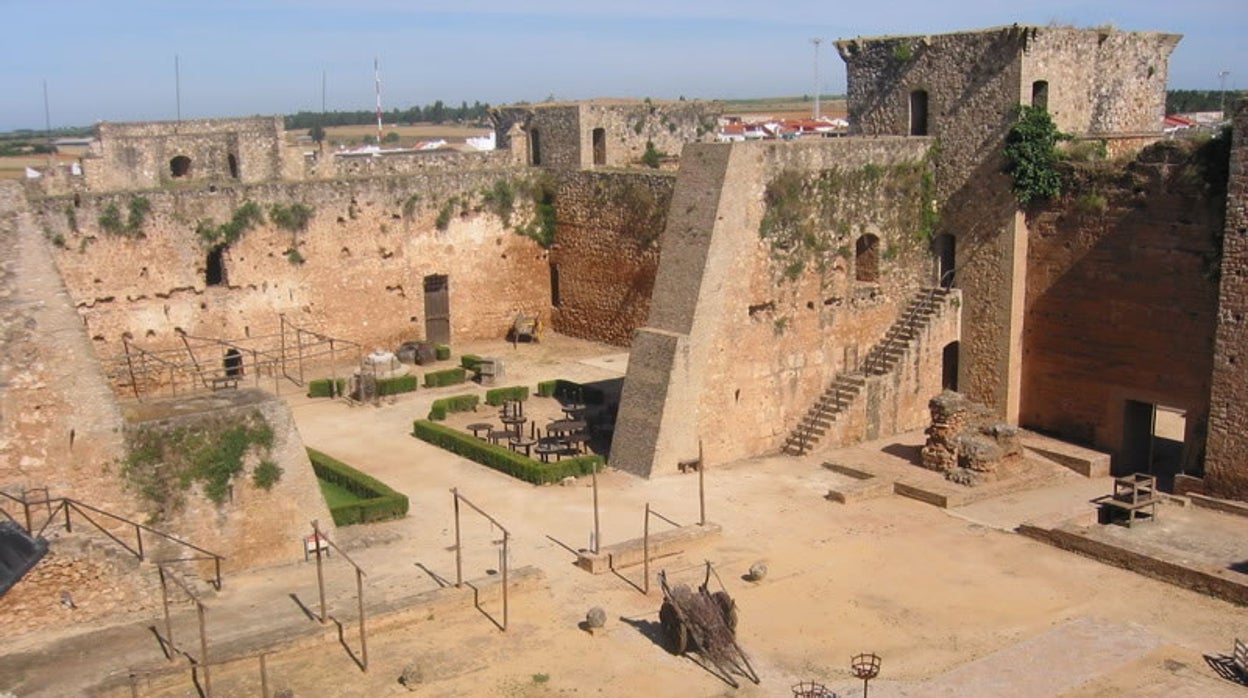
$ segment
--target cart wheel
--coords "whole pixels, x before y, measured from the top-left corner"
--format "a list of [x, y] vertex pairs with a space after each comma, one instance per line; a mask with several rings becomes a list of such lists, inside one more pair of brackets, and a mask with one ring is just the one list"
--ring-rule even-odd
[[665, 637], [668, 642], [668, 649], [675, 655], [683, 655], [688, 647], [688, 637], [687, 630], [673, 606], [665, 600], [660, 609], [660, 622]]
[[738, 614], [735, 602], [726, 591], [717, 591], [711, 596], [723, 615], [726, 623], [735, 636], [735, 632], [738, 622]]

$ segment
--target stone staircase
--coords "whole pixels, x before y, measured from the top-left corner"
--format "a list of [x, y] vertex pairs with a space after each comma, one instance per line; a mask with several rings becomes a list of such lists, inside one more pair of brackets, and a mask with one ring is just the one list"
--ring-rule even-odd
[[811, 451], [832, 428], [839, 416], [853, 405], [865, 386], [869, 377], [892, 373], [906, 354], [911, 345], [947, 301], [950, 291], [942, 288], [923, 288], [910, 302], [886, 333], [882, 340], [869, 351], [859, 370], [838, 373], [834, 380], [803, 417], [783, 445], [782, 453], [799, 456]]

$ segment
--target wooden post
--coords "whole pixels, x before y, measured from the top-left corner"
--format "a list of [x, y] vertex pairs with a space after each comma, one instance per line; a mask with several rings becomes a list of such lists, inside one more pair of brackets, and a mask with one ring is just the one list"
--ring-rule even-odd
[[283, 377], [287, 376], [286, 356], [285, 337], [285, 319], [284, 314], [279, 314], [279, 347], [281, 367], [281, 373]]
[[591, 478], [593, 494], [594, 527], [593, 540], [593, 553], [598, 554], [600, 546], [599, 504], [597, 476], [598, 465], [595, 464], [591, 472]]
[[700, 524], [705, 527], [706, 521], [705, 492], [704, 487], [704, 471], [706, 467], [703, 454], [702, 442], [699, 438], [699, 457], [698, 462], [699, 484]]
[[175, 647], [172, 631], [171, 622], [169, 611], [166, 579], [163, 567], [158, 565], [158, 570], [162, 593], [162, 605], [164, 614], [166, 634], [166, 640], [169, 646], [166, 652], [168, 661], [174, 661], [173, 651]]
[[324, 624], [327, 618], [326, 609], [326, 604], [323, 575], [319, 528], [318, 521], [313, 519], [312, 524], [314, 534], [313, 545], [316, 555], [316, 562], [318, 587], [320, 608], [320, 614], [319, 623]]
[[357, 588], [357, 593], [359, 613], [359, 623], [361, 647], [362, 665], [363, 671], [367, 672], [368, 666], [368, 656], [366, 638], [366, 621], [362, 582], [363, 572], [356, 566]]
[[301, 335], [302, 331], [297, 327], [295, 331], [296, 335], [296, 341], [298, 349], [298, 359], [299, 381], [300, 386], [304, 385], [303, 360], [303, 348]]
[[136, 400], [142, 401], [141, 395], [138, 386], [130, 353], [128, 341], [123, 335], [123, 347], [125, 352], [127, 368]]
[[138, 556], [141, 561], [145, 559], [142, 536], [142, 528], [136, 523], [134, 527], [136, 534]]
[[333, 338], [329, 338], [330, 368], [331, 375], [330, 386], [330, 399], [340, 397], [337, 390], [336, 377], [336, 373]]
[[650, 505], [648, 501], [645, 506], [645, 520], [643, 528], [643, 569], [644, 581], [643, 585], [644, 589], [643, 593], [648, 595], [649, 591], [649, 542], [648, 537], [650, 514]]
[[509, 565], [508, 556], [508, 550], [509, 534], [505, 529], [503, 532], [502, 555], [502, 563], [501, 567], [502, 575], [503, 624], [503, 630], [506, 631], [508, 626], [508, 569]]
[[462, 587], [462, 560], [461, 539], [460, 522], [459, 497], [457, 489], [452, 489], [454, 500], [455, 538], [456, 566], [456, 588]]
[[200, 632], [201, 650], [200, 662], [203, 666], [204, 684], [205, 694], [206, 698], [210, 698], [211, 692], [210, 669], [208, 665], [208, 657], [205, 618], [205, 611], [202, 603], [195, 599]]
[[266, 654], [262, 652], [259, 656], [259, 662], [261, 686], [261, 698], [269, 698], [266, 663]]

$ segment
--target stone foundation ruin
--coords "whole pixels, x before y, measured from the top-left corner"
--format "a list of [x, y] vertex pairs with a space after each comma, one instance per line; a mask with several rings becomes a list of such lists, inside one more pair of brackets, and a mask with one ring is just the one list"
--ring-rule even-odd
[[947, 480], [970, 486], [1006, 477], [1023, 462], [1023, 449], [1017, 428], [1004, 423], [986, 406], [972, 401], [954, 391], [944, 391], [929, 402], [932, 423], [925, 431], [928, 437], [921, 451], [921, 467], [944, 473]]

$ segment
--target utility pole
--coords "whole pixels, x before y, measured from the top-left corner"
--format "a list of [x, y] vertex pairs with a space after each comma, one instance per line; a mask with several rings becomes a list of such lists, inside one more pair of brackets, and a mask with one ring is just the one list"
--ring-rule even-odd
[[1230, 73], [1229, 69], [1223, 69], [1218, 74], [1220, 81], [1220, 109], [1222, 113], [1222, 119], [1227, 119], [1225, 106], [1226, 98], [1226, 79]]
[[177, 121], [180, 125], [181, 118], [180, 101], [180, 67], [179, 56], [175, 53], [175, 87], [176, 117]]
[[820, 119], [820, 92], [819, 69], [819, 49], [823, 39], [819, 37], [809, 39], [814, 47], [814, 81], [815, 85], [814, 100], [814, 119]]
[[46, 78], [42, 81], [45, 118], [45, 133], [47, 140], [48, 153], [47, 162], [49, 170], [51, 169], [53, 157], [53, 140], [50, 119], [50, 113], [48, 93], [47, 82]]

